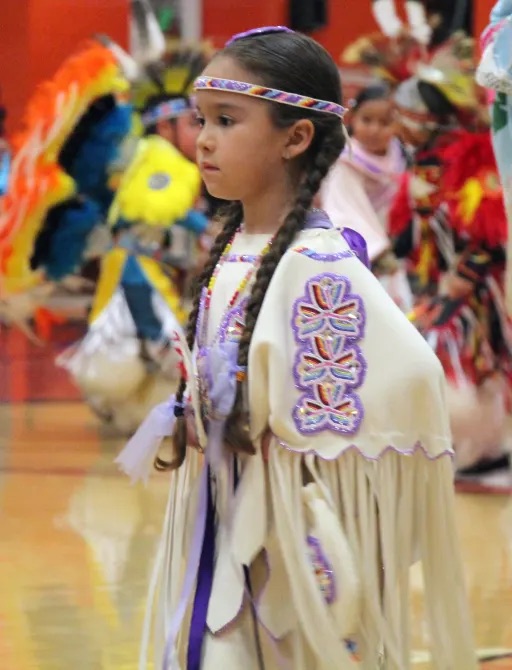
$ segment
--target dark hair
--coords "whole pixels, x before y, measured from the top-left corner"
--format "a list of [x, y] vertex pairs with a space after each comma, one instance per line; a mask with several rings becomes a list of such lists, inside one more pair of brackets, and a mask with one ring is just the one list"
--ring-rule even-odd
[[375, 83], [363, 88], [355, 98], [350, 106], [352, 112], [358, 111], [365, 103], [373, 101], [390, 99], [392, 94], [391, 90], [385, 83]]
[[418, 81], [418, 91], [423, 101], [430, 113], [436, 116], [441, 120], [447, 122], [450, 117], [456, 116], [457, 110], [455, 107], [439, 89], [434, 85], [427, 82]]
[[[269, 111], [276, 126], [284, 128], [301, 119], [310, 119], [316, 130], [311, 146], [301, 160], [303, 176], [294, 204], [277, 233], [270, 250], [264, 257], [255, 279], [248, 302], [245, 322], [238, 353], [238, 365], [247, 367], [252, 334], [268, 287], [280, 260], [305, 224], [307, 213], [325, 176], [342, 151], [345, 142], [342, 124], [337, 116], [269, 101]], [[252, 35], [233, 42], [215, 57], [230, 57], [249, 73], [251, 82], [284, 91], [341, 104], [342, 100], [340, 75], [337, 67], [327, 51], [312, 39], [300, 34], [283, 32], [264, 35]], [[211, 250], [209, 259], [198, 282], [195, 299], [188, 323], [187, 338], [190, 349], [194, 343], [199, 300], [202, 289], [206, 286], [225, 247], [241, 223], [243, 214], [241, 202], [232, 202], [225, 213], [223, 229]], [[255, 453], [248, 431], [248, 415], [243, 398], [243, 382], [238, 381], [235, 401], [232, 412], [226, 423], [225, 443], [234, 452]], [[184, 462], [186, 447], [186, 422], [184, 416], [178, 416], [174, 439], [176, 458], [168, 467], [177, 468]], [[183, 378], [177, 392], [177, 403], [182, 402], [186, 384]]]

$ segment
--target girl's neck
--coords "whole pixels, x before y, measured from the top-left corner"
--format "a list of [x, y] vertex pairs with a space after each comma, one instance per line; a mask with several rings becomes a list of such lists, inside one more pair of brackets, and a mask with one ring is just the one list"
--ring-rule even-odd
[[242, 202], [244, 214], [243, 218], [244, 224], [244, 232], [251, 234], [275, 234], [280, 227], [284, 219], [292, 208], [295, 196], [291, 188], [276, 188], [253, 198]]

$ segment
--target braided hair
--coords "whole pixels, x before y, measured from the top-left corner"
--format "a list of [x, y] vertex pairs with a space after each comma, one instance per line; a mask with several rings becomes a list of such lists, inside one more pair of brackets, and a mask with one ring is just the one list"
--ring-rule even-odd
[[[309, 210], [324, 178], [344, 148], [345, 136], [339, 118], [330, 114], [269, 102], [269, 111], [273, 122], [279, 128], [291, 127], [297, 120], [310, 119], [315, 129], [313, 141], [305, 154], [297, 158], [302, 175], [293, 206], [285, 218], [274, 239], [270, 250], [264, 257], [255, 278], [248, 302], [244, 327], [238, 350], [238, 366], [247, 367], [252, 337], [265, 295], [278, 264], [297, 235], [304, 227]], [[253, 35], [233, 42], [221, 52], [222, 57], [229, 57], [265, 86], [341, 104], [342, 98], [339, 71], [329, 54], [315, 41], [303, 35], [283, 32], [264, 35]], [[211, 250], [209, 259], [197, 283], [195, 297], [187, 328], [187, 339], [191, 349], [194, 343], [201, 292], [208, 283], [225, 247], [241, 223], [243, 215], [241, 204], [237, 202], [231, 204], [224, 220], [224, 227]], [[230, 451], [249, 454], [255, 451], [249, 433], [249, 416], [244, 400], [244, 382], [237, 381], [236, 397], [231, 414], [226, 423], [225, 442]], [[173, 439], [176, 460], [166, 465], [171, 469], [179, 467], [184, 462], [187, 440], [186, 421], [182, 407], [186, 383], [182, 378], [177, 393], [177, 423]]]

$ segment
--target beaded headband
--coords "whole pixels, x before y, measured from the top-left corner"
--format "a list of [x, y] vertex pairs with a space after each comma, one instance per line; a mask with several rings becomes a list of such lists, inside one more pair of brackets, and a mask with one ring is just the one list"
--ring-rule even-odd
[[[240, 94], [265, 99], [273, 102], [335, 115], [342, 120], [347, 110], [342, 106], [334, 103], [258, 85], [232, 80], [200, 76], [194, 83], [194, 90], [215, 90]], [[251, 37], [280, 33], [294, 33], [294, 31], [284, 26], [267, 26], [249, 30], [235, 35], [226, 43], [226, 47], [240, 40]]]
[[154, 125], [159, 121], [168, 120], [176, 118], [191, 110], [191, 102], [186, 98], [175, 98], [161, 103], [155, 107], [145, 112], [141, 118], [143, 124], [146, 128]]
[[263, 99], [309, 110], [336, 115], [342, 120], [347, 110], [343, 106], [330, 102], [266, 87], [235, 80], [215, 78], [211, 77], [201, 76], [195, 80], [194, 86], [194, 90], [215, 90], [239, 94]]

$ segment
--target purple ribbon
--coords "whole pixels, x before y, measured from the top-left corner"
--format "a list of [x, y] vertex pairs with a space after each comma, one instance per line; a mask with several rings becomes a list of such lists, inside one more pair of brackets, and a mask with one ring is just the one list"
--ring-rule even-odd
[[225, 423], [233, 407], [236, 391], [236, 382], [238, 347], [238, 342], [229, 341], [216, 344], [211, 347], [205, 347], [201, 356], [198, 360], [198, 372], [202, 379], [206, 380], [208, 388], [208, 396], [210, 403], [210, 416], [208, 416], [208, 440], [206, 453], [208, 461], [212, 468], [213, 472], [217, 471], [224, 457], [223, 448], [223, 438]]
[[193, 592], [202, 557], [205, 533], [208, 515], [209, 493], [209, 470], [206, 464], [201, 474], [201, 480], [197, 512], [187, 566], [179, 602], [168, 629], [162, 667], [163, 670], [168, 670], [171, 655], [174, 651], [176, 640], [183, 622], [189, 602]]
[[[343, 237], [351, 249], [365, 266], [370, 268], [370, 263], [366, 241], [362, 235], [354, 230], [349, 228], [345, 228], [341, 231]], [[313, 209], [308, 214], [305, 227], [306, 230], [319, 229], [330, 229], [334, 227], [326, 212], [320, 209]]]
[[368, 268], [370, 268], [370, 261], [366, 242], [361, 234], [349, 228], [344, 228], [342, 231], [342, 235], [349, 246], [363, 264]]
[[210, 484], [210, 468], [215, 472], [224, 457], [222, 440], [224, 432], [225, 422], [231, 410], [235, 398], [238, 344], [234, 342], [224, 342], [210, 348], [205, 348], [197, 362], [199, 375], [207, 382], [212, 415], [209, 419], [206, 459], [208, 463], [203, 469], [195, 527], [180, 600], [171, 622], [167, 636], [163, 665], [163, 670], [167, 670], [171, 655], [197, 580], [192, 616], [187, 657], [187, 670], [199, 670], [206, 626], [207, 612], [213, 581], [215, 534], [215, 517]]
[[215, 544], [215, 515], [212, 497], [210, 478], [208, 473], [207, 509], [206, 514], [206, 524], [200, 560], [196, 591], [192, 614], [187, 657], [187, 670], [201, 670], [201, 663], [204, 640], [207, 627], [207, 612], [213, 584]]

